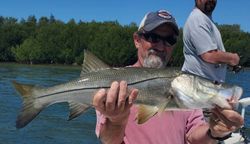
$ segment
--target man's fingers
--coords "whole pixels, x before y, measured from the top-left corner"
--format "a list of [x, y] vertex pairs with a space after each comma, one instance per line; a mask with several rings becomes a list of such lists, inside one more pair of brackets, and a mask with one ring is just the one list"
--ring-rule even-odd
[[106, 91], [105, 89], [102, 89], [97, 92], [94, 96], [93, 101], [93, 105], [98, 111], [106, 116], [111, 119], [116, 121], [118, 119], [122, 119], [125, 117], [127, 117], [130, 111], [130, 108], [135, 100], [138, 94], [138, 90], [136, 89], [132, 89], [128, 90], [127, 88], [127, 84], [124, 80], [119, 83], [116, 81], [112, 83], [110, 89]]
[[231, 132], [236, 130], [236, 128], [234, 127], [229, 127], [220, 119], [213, 113], [210, 118], [209, 122], [211, 131], [217, 136], [222, 137], [230, 133]]
[[129, 103], [129, 106], [133, 106], [132, 105], [135, 101], [137, 97], [138, 93], [138, 89], [132, 89], [130, 94], [129, 97], [129, 101], [128, 99]]
[[111, 113], [115, 110], [116, 106], [117, 99], [119, 90], [119, 83], [116, 81], [112, 83], [110, 88], [107, 93], [106, 106], [106, 112]]
[[127, 97], [127, 83], [125, 81], [121, 81], [120, 83], [120, 87], [118, 101], [118, 105], [117, 103], [118, 107], [118, 109], [121, 113], [124, 109]]
[[93, 102], [92, 102], [94, 107], [98, 110], [98, 111], [103, 112], [105, 111], [105, 107], [106, 93], [105, 89], [100, 89], [95, 95], [93, 98]]
[[237, 112], [233, 110], [226, 109], [216, 108], [217, 109], [213, 109], [213, 113], [217, 115], [227, 126], [234, 126], [239, 127], [243, 125], [244, 124], [244, 120], [241, 115]]

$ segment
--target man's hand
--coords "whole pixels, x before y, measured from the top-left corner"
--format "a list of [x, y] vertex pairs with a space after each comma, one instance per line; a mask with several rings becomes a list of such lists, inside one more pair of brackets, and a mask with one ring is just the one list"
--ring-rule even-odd
[[234, 131], [239, 128], [244, 124], [244, 120], [242, 116], [237, 112], [231, 109], [224, 109], [217, 107], [213, 109], [212, 110], [212, 114], [209, 121], [210, 125], [211, 135], [214, 137], [223, 137]]
[[236, 53], [231, 53], [232, 57], [231, 55], [232, 59], [229, 64], [232, 66], [235, 66], [239, 64], [240, 58], [238, 54]]
[[127, 123], [128, 117], [130, 112], [130, 108], [135, 100], [139, 91], [136, 89], [129, 90], [125, 81], [122, 81], [119, 83], [116, 81], [111, 84], [111, 86], [109, 90], [101, 89], [96, 93], [93, 99], [93, 106], [101, 113], [105, 116], [106, 116], [109, 121], [114, 125], [123, 125]]

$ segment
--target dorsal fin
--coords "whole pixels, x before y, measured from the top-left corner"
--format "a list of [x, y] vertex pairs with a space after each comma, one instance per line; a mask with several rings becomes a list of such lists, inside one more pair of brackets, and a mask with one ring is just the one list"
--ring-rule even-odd
[[85, 73], [96, 71], [108, 68], [110, 68], [110, 66], [109, 66], [102, 61], [89, 51], [88, 50], [84, 50], [84, 59], [83, 61], [81, 75], [79, 76], [81, 76]]

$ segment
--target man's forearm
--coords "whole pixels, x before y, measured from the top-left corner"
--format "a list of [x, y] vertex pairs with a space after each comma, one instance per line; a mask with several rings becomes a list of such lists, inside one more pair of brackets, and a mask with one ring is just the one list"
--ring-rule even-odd
[[201, 55], [202, 59], [207, 62], [215, 64], [219, 63], [223, 63], [228, 64], [234, 66], [232, 65], [237, 65], [239, 61], [239, 58], [237, 54], [235, 53], [225, 52], [217, 50], [215, 51], [210, 51]]
[[217, 140], [211, 139], [207, 134], [208, 129], [209, 129], [208, 125], [202, 125], [198, 127], [194, 130], [193, 131], [188, 137], [188, 141], [192, 144], [200, 144], [202, 142], [204, 144], [217, 144]]
[[103, 144], [121, 144], [123, 141], [123, 137], [124, 139], [126, 125], [120, 125], [114, 124], [108, 120], [106, 122], [101, 129], [100, 134], [100, 139]]
[[228, 52], [221, 52], [220, 50], [218, 58], [218, 62], [220, 62], [228, 64], [233, 66], [234, 65], [238, 64], [237, 59], [237, 54]]

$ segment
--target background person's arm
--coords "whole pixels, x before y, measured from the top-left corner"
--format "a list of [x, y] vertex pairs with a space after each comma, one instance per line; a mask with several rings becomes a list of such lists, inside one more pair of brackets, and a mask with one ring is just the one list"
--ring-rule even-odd
[[209, 51], [201, 55], [200, 55], [203, 60], [209, 63], [217, 64], [224, 63], [222, 64], [227, 64], [233, 66], [238, 65], [239, 63], [240, 58], [237, 53], [224, 52], [219, 50], [212, 50], [210, 51]]

